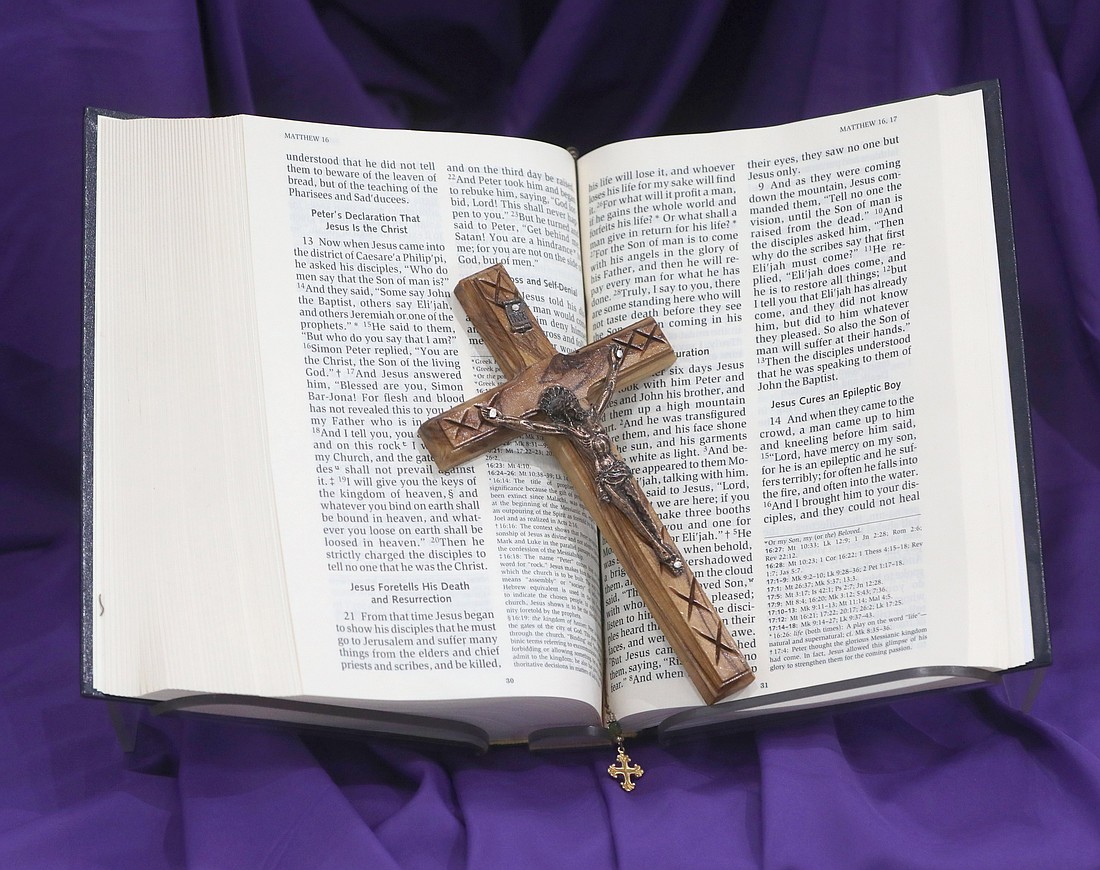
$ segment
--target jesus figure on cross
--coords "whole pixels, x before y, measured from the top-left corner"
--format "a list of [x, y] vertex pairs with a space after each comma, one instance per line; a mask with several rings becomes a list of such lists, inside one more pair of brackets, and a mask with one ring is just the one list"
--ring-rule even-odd
[[683, 573], [684, 562], [675, 548], [662, 539], [660, 529], [628, 465], [619, 457], [611, 439], [602, 424], [603, 414], [615, 390], [618, 375], [624, 356], [622, 346], [611, 345], [609, 372], [600, 396], [590, 409], [583, 408], [575, 392], [559, 385], [548, 386], [540, 395], [539, 410], [553, 422], [542, 423], [503, 414], [496, 408], [481, 403], [477, 406], [483, 419], [492, 424], [524, 432], [542, 435], [566, 436], [593, 465], [595, 487], [600, 500], [612, 505], [625, 516], [638, 533], [655, 552], [660, 562], [675, 574]]

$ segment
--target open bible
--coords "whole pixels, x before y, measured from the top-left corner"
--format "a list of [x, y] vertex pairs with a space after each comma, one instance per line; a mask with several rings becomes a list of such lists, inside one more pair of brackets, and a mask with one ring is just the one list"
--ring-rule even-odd
[[[1049, 653], [997, 88], [985, 86], [771, 128], [618, 142], [577, 159], [556, 146], [504, 137], [352, 128], [252, 117], [161, 120], [88, 114], [85, 364], [84, 692], [186, 709], [466, 742], [530, 741], [535, 746], [598, 738], [611, 717], [629, 731], [658, 726], [667, 737], [768, 715], [989, 680], [1006, 670], [1047, 663]], [[608, 429], [756, 673], [751, 686], [712, 707], [704, 705], [541, 439], [522, 436], [469, 463], [440, 474], [416, 434], [420, 422], [498, 384], [501, 373], [451, 294], [457, 280], [502, 261], [553, 345], [567, 351], [652, 315], [678, 352], [676, 365], [622, 390], [604, 412]]]

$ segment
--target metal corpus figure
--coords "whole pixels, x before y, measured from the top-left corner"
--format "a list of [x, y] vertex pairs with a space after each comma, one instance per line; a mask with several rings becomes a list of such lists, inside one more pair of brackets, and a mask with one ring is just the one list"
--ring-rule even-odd
[[540, 395], [539, 408], [552, 422], [542, 423], [503, 414], [497, 409], [487, 405], [477, 405], [481, 416], [486, 422], [523, 432], [544, 435], [566, 436], [593, 465], [596, 491], [601, 500], [612, 505], [625, 516], [640, 536], [655, 552], [660, 562], [676, 574], [683, 573], [684, 563], [677, 550], [662, 539], [660, 524], [648, 509], [643, 495], [630, 469], [618, 454], [610, 437], [602, 424], [603, 414], [615, 390], [618, 375], [625, 353], [619, 345], [613, 345], [610, 351], [609, 370], [601, 396], [590, 409], [583, 408], [575, 392], [561, 385], [548, 386]]

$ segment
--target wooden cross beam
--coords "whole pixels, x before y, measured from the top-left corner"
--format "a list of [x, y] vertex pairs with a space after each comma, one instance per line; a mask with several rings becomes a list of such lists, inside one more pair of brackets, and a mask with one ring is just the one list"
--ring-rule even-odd
[[551, 453], [557, 458], [706, 703], [711, 704], [753, 681], [753, 674], [710, 601], [601, 425], [602, 414], [616, 388], [636, 383], [675, 362], [675, 353], [655, 321], [650, 317], [570, 354], [559, 354], [543, 332], [502, 265], [494, 266], [458, 282], [456, 296], [510, 381], [423, 423], [419, 433], [440, 470], [444, 472], [523, 433], [545, 435]]

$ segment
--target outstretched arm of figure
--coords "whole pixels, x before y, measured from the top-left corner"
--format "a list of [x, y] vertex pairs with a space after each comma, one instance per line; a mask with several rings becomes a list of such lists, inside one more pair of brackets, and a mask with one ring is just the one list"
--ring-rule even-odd
[[552, 424], [539, 423], [521, 418], [503, 414], [498, 409], [482, 404], [477, 404], [481, 419], [496, 425], [522, 432], [544, 435], [562, 435], [570, 433], [568, 427]]
[[603, 412], [615, 391], [619, 372], [625, 356], [625, 352], [621, 346], [613, 343], [609, 350], [609, 372], [606, 378], [603, 390], [597, 402], [593, 405], [592, 412], [596, 419], [602, 418]]

